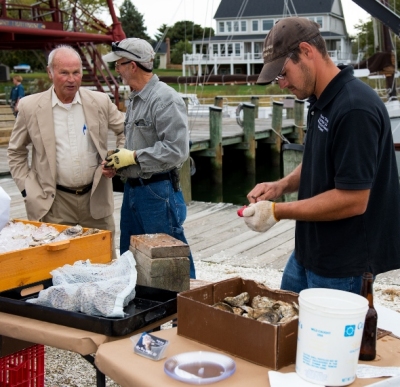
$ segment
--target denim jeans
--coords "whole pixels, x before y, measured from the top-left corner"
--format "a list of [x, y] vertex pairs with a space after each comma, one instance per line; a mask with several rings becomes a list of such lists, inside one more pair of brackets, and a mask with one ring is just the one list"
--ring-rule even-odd
[[[165, 233], [187, 244], [182, 225], [186, 218], [187, 209], [181, 191], [175, 192], [170, 180], [165, 180], [145, 185], [138, 186], [133, 188], [127, 182], [125, 185], [122, 205], [121, 209], [120, 232], [120, 254], [122, 254], [130, 248], [130, 235]], [[190, 254], [190, 278], [195, 278], [195, 269], [192, 255]]]
[[281, 290], [287, 290], [299, 293], [301, 290], [309, 288], [327, 288], [341, 290], [351, 292], [360, 295], [362, 282], [362, 275], [353, 277], [335, 278], [319, 276], [311, 271], [306, 269], [301, 265], [298, 262], [295, 257], [295, 252], [293, 251], [285, 267], [282, 279], [281, 286]]

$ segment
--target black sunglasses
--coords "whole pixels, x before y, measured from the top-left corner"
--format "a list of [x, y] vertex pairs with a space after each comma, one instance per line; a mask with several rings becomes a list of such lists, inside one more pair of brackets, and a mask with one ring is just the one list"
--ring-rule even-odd
[[118, 46], [120, 42], [112, 42], [111, 47], [112, 45], [112, 50], [113, 52], [117, 51], [121, 51], [126, 52], [136, 57], [137, 58], [141, 59], [141, 57], [136, 54], [132, 53], [132, 52], [122, 48]]

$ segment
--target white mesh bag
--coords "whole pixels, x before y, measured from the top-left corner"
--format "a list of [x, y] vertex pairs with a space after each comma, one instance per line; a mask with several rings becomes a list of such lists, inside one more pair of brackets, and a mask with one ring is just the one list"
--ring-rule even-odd
[[117, 259], [110, 264], [91, 264], [89, 260], [76, 262], [72, 265], [65, 265], [52, 271], [53, 281], [53, 286], [41, 291], [37, 298], [28, 300], [26, 302], [92, 315], [108, 317], [124, 317], [123, 309], [135, 296], [135, 289], [137, 278], [136, 263], [131, 252], [127, 251]]

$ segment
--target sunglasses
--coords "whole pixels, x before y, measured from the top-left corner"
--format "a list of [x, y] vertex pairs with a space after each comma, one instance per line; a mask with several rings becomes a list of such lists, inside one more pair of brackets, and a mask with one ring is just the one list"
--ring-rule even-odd
[[284, 73], [284, 70], [288, 62], [292, 56], [293, 54], [293, 52], [290, 52], [287, 57], [281, 70], [279, 74], [275, 77], [275, 81], [277, 82], [281, 80], [284, 80], [286, 75], [282, 74]]
[[141, 59], [141, 57], [136, 54], [132, 52], [127, 50], [120, 47], [119, 48], [119, 43], [121, 42], [112, 42], [111, 47], [113, 52], [120, 51], [126, 52], [134, 56], [139, 59]]

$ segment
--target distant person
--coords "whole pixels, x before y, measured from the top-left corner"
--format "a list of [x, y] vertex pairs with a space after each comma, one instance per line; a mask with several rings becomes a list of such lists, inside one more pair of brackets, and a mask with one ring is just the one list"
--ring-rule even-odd
[[20, 99], [24, 97], [25, 93], [24, 88], [22, 84], [23, 78], [19, 75], [14, 75], [12, 79], [14, 86], [13, 86], [11, 91], [10, 96], [11, 103], [10, 103], [12, 111], [15, 117], [17, 116], [18, 112], [18, 106]]
[[[179, 183], [179, 170], [189, 156], [189, 136], [186, 106], [181, 96], [173, 89], [162, 82], [152, 72], [155, 54], [151, 45], [143, 39], [131, 38], [112, 44], [112, 52], [102, 57], [105, 62], [115, 62], [115, 68], [125, 85], [129, 85], [132, 91], [129, 98], [129, 105], [126, 112], [125, 131], [126, 140], [125, 147], [114, 151], [107, 158], [107, 167], [115, 169], [120, 176], [126, 180], [121, 211], [120, 232], [120, 255], [129, 249], [131, 235], [165, 233], [187, 244], [184, 233], [183, 224], [186, 218], [187, 209]], [[190, 254], [190, 277], [195, 279], [195, 269], [193, 259]]]
[[[360, 294], [363, 272], [371, 272], [375, 275], [400, 268], [400, 189], [390, 121], [386, 107], [374, 90], [354, 76], [352, 66], [336, 66], [329, 57], [324, 40], [321, 35], [318, 24], [305, 18], [290, 17], [279, 20], [270, 31], [264, 42], [264, 65], [257, 82], [265, 85], [274, 81], [282, 88], [287, 88], [300, 100], [309, 98], [310, 105], [308, 113], [305, 146], [302, 163], [290, 174], [278, 181], [258, 184], [247, 195], [250, 205], [243, 212], [245, 222], [252, 230], [264, 232], [282, 219], [296, 219], [295, 248], [286, 265], [280, 289], [297, 292], [309, 288], [331, 288]], [[293, 202], [271, 202], [284, 194], [298, 191], [298, 200]]]
[[[79, 224], [84, 227], [111, 230], [114, 237], [115, 227], [113, 215], [114, 203], [111, 177], [115, 174], [112, 170], [104, 169], [101, 164], [107, 155], [109, 129], [115, 133], [117, 146], [122, 146], [124, 142], [124, 113], [120, 112], [107, 94], [89, 90], [81, 86], [82, 76], [82, 63], [79, 55], [71, 46], [59, 46], [49, 54], [47, 72], [53, 84], [49, 90], [24, 97], [19, 103], [19, 111], [8, 146], [8, 162], [13, 179], [24, 197], [27, 214], [29, 220], [68, 225]], [[29, 146], [33, 148], [30, 162], [29, 153]]]

